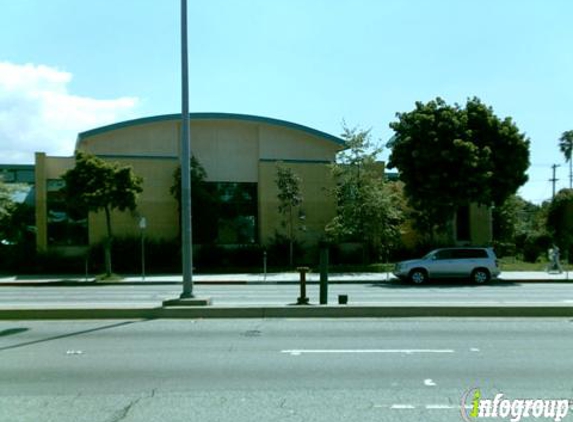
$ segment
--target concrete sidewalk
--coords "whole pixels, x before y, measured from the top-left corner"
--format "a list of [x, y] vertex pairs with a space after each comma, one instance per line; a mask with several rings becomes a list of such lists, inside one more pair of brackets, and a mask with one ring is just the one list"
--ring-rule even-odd
[[[28, 285], [32, 286], [53, 285], [77, 285], [86, 284], [95, 285], [144, 284], [182, 284], [182, 275], [166, 274], [164, 275], [146, 275], [145, 278], [140, 275], [123, 276], [122, 280], [114, 281], [96, 281], [93, 276], [77, 275], [40, 275], [0, 276], [0, 286], [7, 286]], [[295, 272], [262, 274], [252, 273], [226, 274], [194, 274], [192, 281], [196, 284], [290, 284], [299, 283], [299, 274]], [[525, 282], [573, 282], [573, 273], [565, 272], [557, 274], [538, 271], [536, 272], [502, 272], [501, 277], [491, 282], [514, 282], [518, 283]], [[356, 283], [399, 282], [391, 273], [333, 273], [328, 276], [329, 283], [337, 284]], [[307, 282], [314, 284], [319, 282], [320, 277], [318, 273], [311, 272], [306, 275]]]
[[[12, 306], [8, 309], [0, 309], [0, 320], [105, 319], [206, 318], [334, 318], [453, 317], [573, 317], [573, 305], [549, 303], [545, 304], [503, 305], [472, 305], [468, 304], [434, 305], [430, 303], [422, 305], [373, 305], [279, 306], [164, 306], [159, 302], [152, 306], [132, 306], [128, 304], [83, 308], [77, 304], [61, 307], [39, 306], [26, 309]], [[52, 287], [73, 285], [78, 286], [160, 284], [166, 283], [175, 285], [183, 283], [181, 275], [156, 275], [146, 277], [145, 282], [141, 276], [129, 276], [120, 281], [110, 282], [96, 282], [92, 279], [80, 276], [16, 276], [0, 277], [0, 287], [21, 286], [39, 286]], [[198, 274], [194, 275], [194, 283], [207, 285], [212, 284], [259, 284], [263, 285], [282, 284], [295, 284], [299, 282], [299, 274], [294, 273], [258, 274], [230, 274], [214, 275]], [[543, 283], [567, 283], [571, 281], [568, 273], [552, 274], [541, 272], [504, 272], [498, 281], [491, 282], [520, 283], [532, 282]], [[389, 274], [383, 273], [346, 273], [329, 275], [329, 283], [333, 284], [352, 283], [363, 284], [400, 282]], [[306, 280], [313, 285], [319, 282], [319, 274], [309, 273]]]

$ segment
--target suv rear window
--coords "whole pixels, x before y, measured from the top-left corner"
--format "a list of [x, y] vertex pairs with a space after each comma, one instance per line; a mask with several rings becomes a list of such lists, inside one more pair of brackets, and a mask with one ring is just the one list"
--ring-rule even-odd
[[483, 258], [488, 258], [488, 256], [486, 250], [482, 249], [455, 249], [457, 250], [452, 250], [454, 259]]

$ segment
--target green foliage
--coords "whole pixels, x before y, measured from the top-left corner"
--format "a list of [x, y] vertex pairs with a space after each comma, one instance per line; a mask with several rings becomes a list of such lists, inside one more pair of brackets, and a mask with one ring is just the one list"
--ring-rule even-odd
[[7, 242], [11, 241], [10, 236], [12, 216], [15, 210], [17, 204], [15, 204], [12, 198], [13, 188], [7, 185], [0, 179], [0, 241]]
[[195, 249], [196, 255], [194, 258], [194, 264], [198, 272], [212, 272], [229, 271], [235, 269], [243, 269], [258, 270], [262, 268], [263, 264], [263, 250], [261, 246], [257, 245], [223, 246], [211, 244], [212, 245], [202, 245]]
[[[146, 273], [168, 273], [179, 272], [181, 269], [181, 250], [179, 242], [175, 240], [168, 240], [144, 238], [145, 261]], [[112, 247], [112, 252], [113, 256], [119, 256], [123, 259], [115, 261], [114, 270], [123, 274], [140, 274], [142, 269], [141, 254], [141, 237], [133, 236], [115, 238]], [[101, 260], [106, 246], [105, 243], [99, 243], [90, 248], [88, 261], [90, 274], [97, 274], [105, 270], [105, 261]]]
[[569, 164], [570, 176], [570, 189], [573, 188], [573, 162], [572, 158], [573, 152], [573, 130], [563, 132], [559, 140], [559, 147], [565, 158], [566, 162], [570, 163]]
[[551, 246], [552, 244], [551, 236], [546, 233], [532, 233], [532, 234], [525, 236], [524, 243], [522, 249], [523, 261], [533, 263], [543, 259], [547, 258], [545, 255]]
[[14, 201], [14, 194], [18, 192], [22, 187], [21, 185], [6, 185], [0, 179], [0, 242], [9, 245], [17, 245], [29, 241], [35, 241], [35, 235], [34, 227], [35, 223], [35, 212], [34, 208], [24, 203]]
[[302, 223], [301, 206], [303, 202], [303, 198], [300, 186], [302, 182], [301, 178], [289, 167], [279, 163], [276, 168], [277, 173], [275, 181], [278, 191], [277, 197], [279, 202], [278, 210], [282, 217], [281, 225], [285, 228], [287, 237], [289, 244], [289, 265], [293, 266], [294, 258], [294, 245], [296, 241], [296, 228], [304, 230], [304, 226]]
[[[293, 265], [293, 261], [299, 262], [303, 259], [305, 250], [301, 242], [297, 241], [296, 239], [292, 242], [288, 237], [276, 232], [274, 236], [266, 245], [268, 267], [285, 267], [292, 269]], [[292, 253], [292, 260], [291, 257], [291, 251]]]
[[[207, 179], [207, 174], [204, 168], [195, 156], [192, 156], [190, 165], [191, 173], [191, 190], [193, 195], [196, 190], [200, 192], [202, 187], [202, 183]], [[171, 186], [170, 191], [171, 194], [180, 204], [181, 200], [181, 168], [182, 167], [178, 166], [173, 175], [174, 179], [174, 184]]]
[[573, 189], [563, 189], [554, 198], [549, 207], [547, 218], [547, 227], [548, 231], [552, 236], [556, 244], [564, 251], [569, 250], [573, 245]]
[[518, 129], [510, 118], [500, 119], [477, 98], [469, 99], [464, 108], [457, 104], [449, 106], [441, 98], [425, 103], [417, 102], [414, 111], [397, 114], [398, 121], [389, 124], [396, 134], [388, 144], [392, 150], [388, 164], [389, 168], [399, 168], [401, 180], [405, 183], [405, 193], [412, 208], [423, 213], [426, 221], [418, 221], [420, 228], [432, 233], [437, 228], [443, 230], [458, 208], [473, 203], [488, 205], [500, 205], [521, 186], [527, 181], [526, 171], [529, 165], [529, 141]]
[[10, 214], [10, 208], [12, 207], [13, 203], [11, 195], [12, 189], [8, 186], [0, 179], [0, 219], [4, 218], [5, 216]]
[[567, 162], [571, 161], [573, 152], [573, 130], [567, 131], [562, 134], [559, 141], [559, 146], [560, 150], [563, 154]]
[[518, 234], [538, 231], [535, 223], [536, 214], [541, 208], [531, 203], [516, 195], [510, 195], [502, 205], [493, 208], [493, 237], [496, 242], [513, 242], [515, 238]]
[[134, 173], [130, 166], [123, 166], [117, 163], [109, 163], [93, 155], [78, 151], [76, 155], [76, 164], [74, 168], [66, 172], [63, 177], [65, 184], [64, 191], [71, 210], [95, 212], [116, 209], [120, 211], [132, 210], [136, 209], [136, 201], [138, 194], [142, 192], [142, 179]]
[[377, 259], [399, 243], [401, 233], [400, 228], [403, 221], [403, 210], [405, 206], [399, 185], [385, 182], [383, 165], [375, 159], [382, 149], [372, 143], [369, 131], [344, 127], [343, 139], [345, 139], [347, 148], [339, 155], [338, 162], [332, 165], [332, 173], [337, 183], [333, 193], [337, 201], [337, 215], [326, 227], [327, 236], [333, 240], [357, 242], [365, 242], [370, 254]]
[[123, 166], [117, 163], [109, 163], [93, 155], [78, 151], [76, 155], [76, 163], [74, 168], [66, 172], [63, 176], [65, 183], [64, 192], [69, 209], [71, 215], [80, 215], [89, 212], [105, 211], [107, 234], [106, 263], [106, 274], [111, 276], [111, 246], [112, 238], [111, 211], [115, 209], [121, 211], [132, 210], [136, 209], [136, 201], [138, 194], [142, 192], [142, 179], [134, 173], [130, 166]]

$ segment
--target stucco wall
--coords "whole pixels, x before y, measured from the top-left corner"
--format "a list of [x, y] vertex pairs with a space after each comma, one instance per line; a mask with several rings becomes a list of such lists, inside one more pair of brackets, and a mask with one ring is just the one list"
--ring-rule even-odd
[[270, 241], [276, 232], [286, 234], [281, 225], [282, 217], [278, 211], [278, 189], [275, 182], [278, 164], [291, 168], [302, 179], [301, 188], [303, 203], [301, 208], [304, 212], [305, 218], [304, 224], [306, 231], [297, 231], [297, 238], [304, 242], [307, 246], [314, 244], [320, 240], [324, 233], [324, 227], [335, 215], [335, 200], [327, 193], [333, 186], [333, 181], [328, 164], [312, 163], [301, 163], [266, 161], [260, 161], [259, 208], [260, 237], [263, 244]]
[[[277, 215], [275, 160], [285, 160], [302, 178], [307, 231], [301, 235], [306, 241], [315, 242], [321, 236], [324, 226], [334, 215], [334, 204], [324, 189], [331, 183], [327, 163], [334, 161], [336, 153], [343, 146], [326, 133], [324, 138], [316, 131], [293, 124], [272, 123], [271, 119], [257, 118], [219, 118], [191, 119], [190, 126], [192, 152], [207, 172], [207, 182], [241, 182], [258, 183], [259, 219], [259, 237], [262, 242], [268, 240], [279, 226]], [[131, 165], [137, 175], [143, 177], [143, 191], [138, 200], [138, 209], [134, 212], [113, 212], [112, 217], [114, 236], [139, 236], [139, 219], [144, 216], [147, 222], [146, 236], [154, 238], [175, 238], [179, 235], [178, 204], [168, 191], [173, 184], [173, 174], [179, 163], [180, 119], [159, 116], [95, 129], [79, 135], [76, 148], [98, 156], [106, 160]], [[36, 178], [38, 187], [48, 179], [56, 179], [74, 165], [74, 158], [48, 157], [39, 153], [37, 160]], [[92, 213], [89, 217], [89, 242], [96, 243], [105, 236], [105, 219], [102, 213]], [[43, 231], [39, 230], [39, 246], [45, 247], [46, 203], [44, 190], [37, 202], [37, 218], [43, 221]]]
[[[145, 217], [147, 225], [145, 230], [146, 236], [157, 239], [169, 239], [176, 238], [179, 232], [178, 211], [178, 203], [169, 191], [174, 182], [173, 176], [178, 164], [176, 159], [129, 158], [131, 159], [117, 159], [109, 160], [125, 165], [130, 165], [138, 176], [143, 177], [143, 192], [139, 195], [136, 210], [132, 212], [125, 212], [113, 211], [112, 216], [112, 228], [116, 236], [140, 236], [139, 222], [141, 217]], [[102, 240], [106, 236], [105, 217], [104, 212], [90, 213], [88, 226], [90, 243], [96, 243]]]

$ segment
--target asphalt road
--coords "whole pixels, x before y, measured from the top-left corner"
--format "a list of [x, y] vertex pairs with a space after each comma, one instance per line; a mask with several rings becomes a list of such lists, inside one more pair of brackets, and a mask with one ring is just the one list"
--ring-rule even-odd
[[492, 398], [500, 392], [510, 399], [573, 399], [573, 321], [569, 319], [436, 319], [274, 320], [200, 320], [13, 322], [0, 322], [0, 421], [20, 422], [222, 421], [461, 421], [464, 393], [479, 387], [483, 398]]
[[[434, 283], [424, 286], [415, 286], [401, 283], [333, 284], [329, 286], [329, 304], [337, 304], [339, 294], [348, 294], [350, 304], [358, 305], [443, 304], [449, 305], [456, 304], [491, 305], [496, 304], [529, 304], [568, 305], [573, 304], [573, 284], [553, 282], [533, 283], [494, 283], [482, 286], [477, 286], [467, 283], [450, 283]], [[45, 286], [39, 287], [0, 287], [0, 309], [47, 307], [101, 307], [122, 305], [155, 307], [161, 304], [163, 300], [177, 297], [181, 292], [181, 286], [172, 284], [156, 285], [138, 285], [54, 287]], [[211, 297], [215, 305], [282, 305], [295, 303], [299, 295], [299, 287], [293, 284], [248, 285], [196, 285], [194, 290], [197, 295]], [[306, 289], [311, 303], [319, 303], [319, 285], [309, 285]]]

